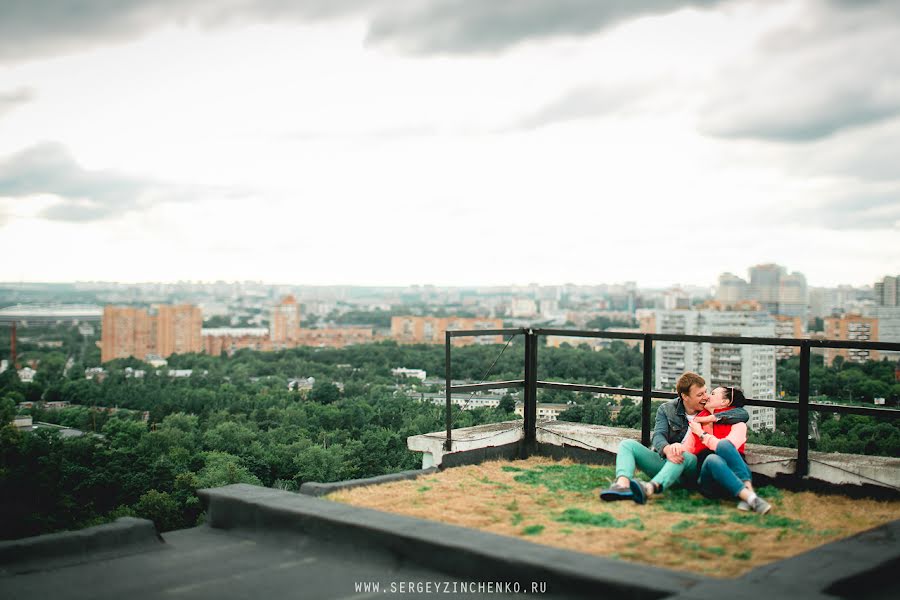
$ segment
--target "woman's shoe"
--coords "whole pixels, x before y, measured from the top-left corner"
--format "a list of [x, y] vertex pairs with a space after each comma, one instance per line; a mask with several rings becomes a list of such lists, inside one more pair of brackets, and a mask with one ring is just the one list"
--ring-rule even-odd
[[757, 496], [752, 503], [749, 504], [753, 511], [759, 514], [764, 515], [768, 513], [772, 508], [770, 504], [765, 500], [758, 496]]

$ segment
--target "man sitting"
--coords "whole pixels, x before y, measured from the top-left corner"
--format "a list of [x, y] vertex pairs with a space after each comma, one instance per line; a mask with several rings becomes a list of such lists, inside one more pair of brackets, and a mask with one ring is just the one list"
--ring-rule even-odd
[[[608, 501], [631, 499], [641, 504], [654, 494], [660, 493], [681, 479], [686, 483], [695, 483], [698, 477], [696, 456], [685, 451], [683, 441], [689, 430], [689, 424], [702, 409], [709, 398], [704, 378], [694, 372], [685, 372], [676, 383], [677, 398], [661, 405], [658, 410], [651, 440], [652, 450], [645, 447], [636, 440], [626, 439], [618, 445], [616, 463], [616, 480], [613, 485], [600, 493], [601, 500]], [[749, 421], [749, 413], [743, 408], [736, 407], [718, 416], [720, 424], [732, 424]], [[645, 483], [633, 480], [636, 466], [653, 479]]]

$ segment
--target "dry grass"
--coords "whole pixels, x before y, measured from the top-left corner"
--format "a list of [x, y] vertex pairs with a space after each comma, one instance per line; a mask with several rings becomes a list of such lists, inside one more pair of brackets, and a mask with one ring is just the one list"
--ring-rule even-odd
[[629, 501], [606, 503], [599, 500], [596, 492], [613, 478], [613, 469], [535, 457], [524, 461], [499, 461], [450, 469], [418, 479], [352, 489], [328, 495], [330, 500], [517, 537], [550, 546], [721, 577], [739, 576], [760, 565], [799, 554], [812, 548], [900, 518], [900, 502], [885, 502], [803, 492], [799, 494], [765, 487], [761, 492], [775, 507], [769, 515], [761, 516], [736, 511], [734, 502], [716, 502], [682, 490], [672, 490], [643, 507]]

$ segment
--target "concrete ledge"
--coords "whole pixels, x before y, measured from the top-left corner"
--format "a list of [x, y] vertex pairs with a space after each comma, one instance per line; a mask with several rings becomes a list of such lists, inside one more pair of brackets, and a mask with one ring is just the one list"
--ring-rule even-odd
[[163, 548], [163, 542], [152, 521], [128, 517], [122, 517], [111, 523], [74, 531], [68, 531], [8, 541], [0, 542], [0, 574], [22, 573], [96, 560], [111, 556], [119, 556]]
[[[796, 449], [747, 444], [747, 460], [752, 472], [766, 482], [793, 489], [815, 489], [821, 491], [834, 491], [851, 495], [864, 495], [895, 498], [900, 496], [900, 458], [815, 452], [809, 452], [810, 467], [808, 476], [799, 481], [795, 476], [797, 459]], [[475, 463], [492, 458], [514, 458], [512, 449], [524, 440], [523, 422], [518, 420], [452, 430], [452, 451], [444, 450], [446, 432], [438, 432], [408, 437], [407, 444], [410, 450], [423, 452], [423, 466], [452, 466]], [[619, 443], [625, 439], [641, 439], [637, 430], [561, 421], [537, 422], [538, 454], [560, 458], [566, 457], [589, 463], [614, 463]]]
[[864, 588], [877, 589], [881, 586], [886, 590], [900, 591], [895, 568], [900, 562], [900, 519], [881, 526], [819, 547], [799, 555], [756, 568], [744, 577], [745, 581], [757, 583], [778, 584], [784, 587], [792, 586], [799, 580], [817, 581], [817, 589], [827, 593], [842, 592], [849, 594], [844, 597], [855, 598], [863, 596], [862, 592]]
[[871, 599], [878, 598], [893, 599], [900, 596], [900, 585], [895, 574], [900, 566], [900, 519], [868, 531], [824, 545], [797, 556], [762, 566], [734, 581], [707, 581], [686, 593], [677, 596], [671, 600], [693, 600], [697, 598], [731, 598], [735, 599], [794, 598], [832, 600], [836, 597], [856, 600], [862, 598]]
[[299, 493], [312, 496], [323, 496], [331, 493], [340, 490], [405, 480], [414, 480], [420, 476], [429, 474], [439, 471], [436, 467], [426, 469], [412, 470], [399, 472], [380, 476], [335, 482], [326, 483], [314, 482], [306, 482], [301, 485]]
[[400, 560], [414, 562], [455, 576], [485, 581], [521, 581], [525, 578], [545, 582], [554, 593], [573, 594], [595, 597], [614, 593], [626, 598], [660, 598], [684, 591], [701, 581], [692, 575], [650, 566], [639, 565], [543, 546], [522, 540], [435, 522], [361, 508], [283, 491], [241, 484], [197, 491], [208, 510], [208, 524], [215, 528], [263, 531], [275, 535], [308, 534], [321, 540], [389, 553]]
[[446, 432], [435, 432], [407, 437], [407, 445], [410, 450], [423, 453], [422, 468], [429, 468], [435, 466], [442, 466], [447, 455], [500, 446], [506, 446], [519, 443], [524, 437], [523, 421], [517, 420], [476, 426], [452, 430], [451, 450], [445, 450]]

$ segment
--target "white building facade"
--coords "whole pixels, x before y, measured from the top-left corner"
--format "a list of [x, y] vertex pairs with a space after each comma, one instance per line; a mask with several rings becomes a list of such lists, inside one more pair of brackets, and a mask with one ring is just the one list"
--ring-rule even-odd
[[[776, 396], [776, 346], [672, 342], [655, 342], [655, 385], [657, 389], [674, 390], [678, 378], [686, 371], [694, 371], [705, 377], [710, 390], [720, 386], [741, 388], [747, 397], [760, 400], [774, 400]], [[762, 312], [726, 311], [663, 310], [656, 313], [656, 332], [670, 334], [758, 337], [775, 337], [775, 319], [770, 315]], [[775, 408], [747, 406], [750, 417], [749, 426], [756, 431], [775, 428]]]

